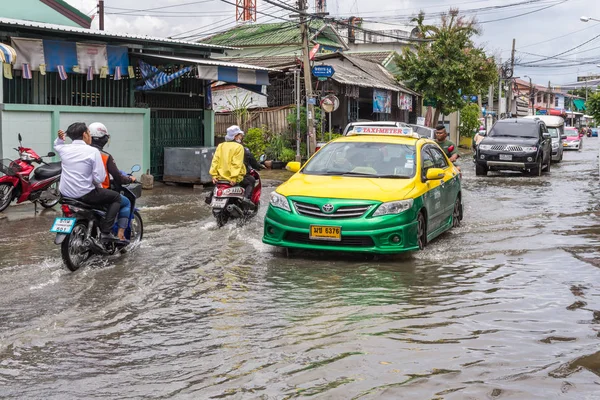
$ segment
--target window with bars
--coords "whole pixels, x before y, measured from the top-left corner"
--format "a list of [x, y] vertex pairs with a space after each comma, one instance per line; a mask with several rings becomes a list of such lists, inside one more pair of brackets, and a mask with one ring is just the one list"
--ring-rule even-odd
[[36, 71], [32, 71], [32, 79], [23, 79], [21, 71], [15, 70], [13, 79], [3, 79], [4, 91], [3, 103], [12, 104], [59, 105], [76, 106], [109, 107], [129, 107], [130, 80], [126, 77], [116, 82], [110, 75], [105, 79], [100, 79], [97, 75], [89, 82], [85, 74], [69, 74], [66, 80], [61, 80], [57, 72], [47, 72], [45, 76]]

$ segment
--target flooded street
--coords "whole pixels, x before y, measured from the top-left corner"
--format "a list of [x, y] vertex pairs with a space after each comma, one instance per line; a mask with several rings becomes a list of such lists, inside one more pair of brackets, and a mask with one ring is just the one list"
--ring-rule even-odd
[[[599, 138], [585, 138], [582, 152], [565, 152], [563, 161], [541, 177], [491, 173], [487, 178], [476, 177], [470, 157], [462, 159], [465, 216], [462, 226], [434, 240], [423, 252], [375, 259], [354, 255], [302, 253], [288, 259], [283, 251], [262, 244], [262, 215], [241, 230], [232, 225], [218, 230], [199, 190], [176, 186], [145, 193], [140, 202], [145, 225], [144, 240], [136, 251], [71, 273], [63, 265], [49, 229], [59, 210], [44, 210], [34, 217], [33, 206], [11, 207], [0, 220], [0, 398], [80, 399], [84, 398], [285, 399], [310, 396], [332, 399], [555, 399], [598, 399], [600, 395], [600, 192], [598, 169]], [[273, 188], [263, 191], [264, 205]]]

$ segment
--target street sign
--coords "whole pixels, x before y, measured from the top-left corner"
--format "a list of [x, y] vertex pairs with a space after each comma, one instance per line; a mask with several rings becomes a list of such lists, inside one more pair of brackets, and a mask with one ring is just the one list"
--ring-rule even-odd
[[317, 79], [320, 81], [326, 81], [329, 79], [326, 77], [318, 77]]
[[317, 65], [312, 67], [312, 74], [316, 77], [331, 77], [334, 75], [335, 71], [333, 67], [328, 65]]
[[316, 105], [316, 98], [308, 98], [308, 104], [315, 105]]

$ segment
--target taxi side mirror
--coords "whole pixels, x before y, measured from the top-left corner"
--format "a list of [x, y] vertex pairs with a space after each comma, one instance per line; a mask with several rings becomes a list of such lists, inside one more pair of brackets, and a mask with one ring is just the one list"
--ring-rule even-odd
[[292, 161], [294, 162], [288, 162], [288, 164], [286, 166], [286, 170], [291, 171], [289, 172], [297, 173], [301, 168], [301, 163], [296, 161]]
[[438, 180], [442, 179], [445, 175], [445, 173], [443, 169], [439, 168], [429, 168], [427, 171], [426, 176], [426, 180]]

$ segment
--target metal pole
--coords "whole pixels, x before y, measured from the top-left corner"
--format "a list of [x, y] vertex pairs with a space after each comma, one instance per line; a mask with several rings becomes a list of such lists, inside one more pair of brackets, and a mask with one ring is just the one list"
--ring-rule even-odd
[[314, 124], [315, 110], [314, 105], [310, 102], [313, 97], [312, 79], [309, 55], [310, 49], [309, 50], [308, 30], [306, 24], [306, 11], [308, 7], [305, 0], [298, 0], [298, 7], [300, 11], [300, 27], [302, 39], [302, 46], [304, 70], [304, 79], [307, 102], [307, 151], [309, 156], [315, 151], [316, 143], [316, 136], [314, 133]]
[[329, 141], [333, 140], [332, 139], [332, 114], [330, 111], [329, 116]]
[[301, 144], [301, 132], [300, 101], [301, 97], [300, 92], [300, 72], [297, 68], [294, 71], [294, 80], [296, 96], [296, 142], [297, 148], [296, 157], [296, 161], [301, 162], [302, 157], [300, 152]]
[[103, 31], [104, 29], [104, 0], [99, 0], [98, 2], [99, 22], [99, 30]]

